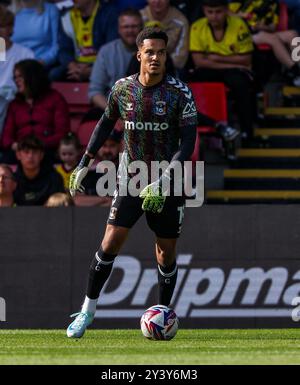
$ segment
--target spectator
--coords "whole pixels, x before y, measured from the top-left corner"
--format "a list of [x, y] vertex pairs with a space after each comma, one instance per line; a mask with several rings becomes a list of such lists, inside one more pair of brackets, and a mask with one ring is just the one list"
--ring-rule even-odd
[[89, 92], [89, 97], [95, 107], [100, 109], [98, 118], [100, 117], [107, 105], [107, 97], [110, 90], [114, 83], [119, 79], [126, 76], [127, 69], [130, 62], [137, 50], [136, 43], [136, 37], [141, 30], [143, 25], [142, 19], [140, 14], [137, 10], [131, 9], [127, 9], [120, 14], [118, 20], [118, 27], [120, 38], [108, 43], [101, 47], [94, 65], [90, 81]]
[[2, 6], [6, 7], [10, 6], [11, 2], [10, 0], [0, 0], [0, 6]]
[[16, 14], [17, 10], [17, 8], [16, 1], [18, 0], [0, 0], [0, 5], [3, 5], [4, 6], [12, 12], [14, 13], [12, 14]]
[[113, 4], [109, 1], [87, 0], [74, 0], [74, 7], [70, 10], [66, 11], [62, 18], [62, 28], [59, 39], [59, 60], [62, 66], [52, 71], [51, 76], [52, 79], [57, 79], [65, 77], [69, 80], [76, 81], [87, 81], [91, 75], [92, 66], [96, 59], [97, 53], [101, 46], [117, 38], [118, 37], [117, 26], [117, 11]]
[[176, 69], [183, 69], [187, 61], [188, 57], [189, 31], [189, 23], [185, 16], [178, 10], [174, 7], [170, 5], [170, 0], [148, 0], [148, 6], [141, 10], [141, 13], [146, 27], [156, 25], [165, 30], [168, 35], [169, 40], [168, 45], [168, 51], [171, 56], [174, 65]]
[[69, 116], [67, 103], [61, 95], [56, 91], [51, 89], [49, 83], [45, 68], [38, 62], [34, 60], [24, 60], [15, 65], [14, 72], [14, 76], [18, 92], [16, 98], [10, 103], [7, 114], [7, 118], [4, 126], [2, 138], [2, 147], [8, 151], [11, 150], [15, 151], [17, 147], [17, 142], [21, 139], [30, 134], [35, 134], [38, 138], [44, 142], [47, 152], [52, 153], [57, 150], [60, 140], [69, 129]]
[[31, 135], [22, 139], [18, 144], [16, 155], [19, 162], [19, 164], [15, 175], [17, 183], [17, 187], [15, 193], [15, 200], [18, 205], [30, 206], [35, 205], [44, 205], [48, 198], [53, 194], [59, 192], [64, 192], [63, 180], [59, 174], [49, 165], [43, 162], [44, 154], [44, 144], [36, 137]]
[[182, 12], [187, 18], [190, 24], [191, 24], [201, 17], [204, 17], [202, 4], [202, 0], [171, 0], [171, 5], [175, 6], [178, 10]]
[[45, 205], [47, 207], [70, 207], [75, 206], [75, 204], [72, 197], [68, 194], [62, 193], [55, 193], [49, 197]]
[[298, 34], [300, 33], [300, 0], [284, 0], [283, 3], [285, 3], [288, 7], [288, 8], [291, 12], [293, 21], [293, 25], [296, 30], [297, 30]]
[[116, 170], [118, 169], [119, 161], [119, 155], [122, 150], [122, 132], [114, 129], [104, 144], [100, 149], [96, 156], [95, 161], [86, 178], [84, 182], [85, 190], [87, 194], [92, 195], [97, 195], [96, 185], [99, 178], [105, 173], [105, 169], [102, 168], [101, 161], [109, 161], [113, 163]]
[[12, 12], [0, 5], [0, 37], [4, 39], [5, 43], [6, 53], [5, 61], [0, 61], [0, 71], [1, 75], [0, 80], [0, 95], [9, 100], [13, 99], [13, 97], [16, 91], [16, 87], [13, 80], [13, 69], [15, 64], [20, 61], [29, 58], [34, 58], [34, 53], [29, 49], [25, 47], [13, 42], [11, 39], [13, 31], [14, 21], [15, 16]]
[[16, 0], [19, 9], [16, 14], [13, 37], [13, 41], [26, 47], [31, 49], [35, 53], [35, 58], [47, 67], [53, 66], [57, 62], [58, 48], [59, 12], [56, 6], [42, 0]]
[[6, 52], [6, 56], [5, 61], [0, 61], [0, 74], [1, 72], [0, 81], [0, 138], [5, 118], [8, 102], [14, 98], [16, 90], [16, 87], [13, 80], [13, 69], [15, 64], [19, 61], [29, 58], [33, 58], [34, 56], [33, 52], [29, 49], [18, 44], [12, 42], [11, 38], [14, 22], [14, 14], [4, 7], [0, 6], [0, 38], [3, 38], [5, 42]]
[[76, 167], [78, 163], [79, 159], [81, 155], [81, 145], [77, 136], [73, 132], [69, 132], [65, 137], [61, 139], [58, 151], [59, 158], [63, 164], [56, 165], [55, 169], [61, 176], [63, 178], [65, 190], [68, 191], [69, 189], [69, 180], [71, 175], [73, 171]]
[[12, 171], [9, 166], [4, 164], [0, 164], [0, 207], [11, 207], [15, 206], [13, 194], [16, 188], [16, 183], [15, 178]]
[[298, 65], [292, 60], [290, 51], [286, 46], [291, 47], [291, 45], [293, 38], [297, 37], [297, 32], [292, 30], [282, 31], [275, 31], [279, 20], [278, 12], [279, 14], [278, 2], [271, 0], [267, 1], [259, 0], [252, 1], [235, 1], [230, 4], [230, 9], [246, 21], [251, 31], [253, 41], [256, 45], [265, 44], [270, 45], [275, 55], [281, 64], [283, 64], [287, 70], [286, 75], [292, 84], [296, 86], [300, 86], [300, 71]]
[[147, 0], [115, 0], [115, 3], [119, 13], [123, 12], [125, 9], [132, 8], [138, 10], [145, 7], [147, 3]]
[[251, 61], [253, 46], [250, 32], [245, 22], [239, 17], [228, 15], [227, 0], [203, 0], [204, 10], [206, 17], [198, 20], [191, 26], [190, 47], [195, 68], [195, 72], [192, 80], [201, 81], [211, 81], [224, 82], [229, 88], [234, 98], [239, 119], [240, 127], [244, 137], [251, 137], [253, 133], [254, 108], [252, 91], [253, 85], [251, 71]]

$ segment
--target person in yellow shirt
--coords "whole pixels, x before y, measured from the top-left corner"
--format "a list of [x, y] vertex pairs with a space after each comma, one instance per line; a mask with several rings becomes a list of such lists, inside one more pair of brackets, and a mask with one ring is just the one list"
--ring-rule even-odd
[[279, 31], [276, 30], [279, 22], [279, 10], [278, 1], [272, 0], [242, 0], [238, 1], [230, 1], [229, 8], [232, 14], [235, 14], [243, 18], [247, 23], [251, 31], [253, 41], [256, 45], [265, 44], [270, 45], [274, 54], [280, 63], [284, 65], [287, 70], [286, 72], [287, 78], [293, 85], [300, 86], [300, 73], [298, 65], [292, 60], [290, 50], [293, 38], [297, 37], [297, 32], [293, 30]]
[[229, 15], [227, 3], [227, 0], [203, 0], [203, 9], [205, 17], [198, 20], [191, 25], [190, 42], [190, 50], [195, 70], [191, 80], [195, 81], [212, 82], [223, 82], [229, 89], [234, 99], [239, 120], [240, 129], [242, 133], [242, 137], [251, 138], [253, 134], [254, 111], [253, 82], [253, 78], [251, 70], [253, 45], [251, 35], [248, 27], [242, 19], [236, 16]]

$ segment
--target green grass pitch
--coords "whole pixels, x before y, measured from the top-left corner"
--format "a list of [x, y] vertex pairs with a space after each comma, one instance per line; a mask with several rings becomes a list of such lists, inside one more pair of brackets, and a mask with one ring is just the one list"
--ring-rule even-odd
[[144, 338], [139, 330], [88, 330], [83, 338], [76, 340], [67, 338], [64, 330], [0, 330], [0, 364], [84, 364], [111, 365], [115, 364], [126, 365], [153, 364], [162, 365], [191, 364], [196, 365], [209, 364], [300, 364], [300, 329], [252, 330], [182, 330], [178, 331], [176, 337], [170, 341], [151, 341]]

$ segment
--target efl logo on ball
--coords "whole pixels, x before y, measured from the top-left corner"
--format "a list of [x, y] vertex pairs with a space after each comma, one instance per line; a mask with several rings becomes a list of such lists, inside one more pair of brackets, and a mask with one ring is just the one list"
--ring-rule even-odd
[[140, 323], [142, 332], [145, 337], [152, 340], [170, 340], [175, 337], [178, 329], [179, 322], [175, 312], [171, 309], [166, 306], [160, 305], [155, 305], [146, 310], [144, 314], [142, 315]]

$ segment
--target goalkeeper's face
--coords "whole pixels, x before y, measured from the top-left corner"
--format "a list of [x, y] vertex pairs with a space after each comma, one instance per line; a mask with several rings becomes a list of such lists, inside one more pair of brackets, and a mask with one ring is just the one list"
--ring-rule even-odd
[[141, 72], [146, 73], [150, 75], [158, 76], [162, 75], [165, 71], [166, 57], [167, 52], [166, 47], [164, 40], [160, 39], [145, 39], [137, 54], [137, 57], [141, 64]]

